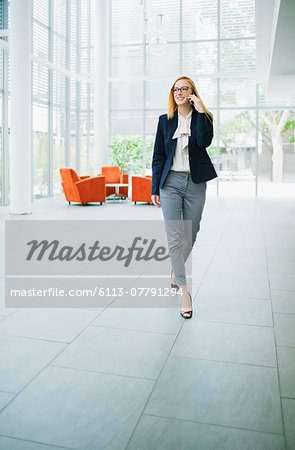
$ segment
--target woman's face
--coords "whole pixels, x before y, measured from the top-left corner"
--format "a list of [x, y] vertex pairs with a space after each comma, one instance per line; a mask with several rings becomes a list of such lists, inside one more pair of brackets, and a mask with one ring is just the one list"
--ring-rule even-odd
[[175, 84], [173, 90], [174, 99], [176, 103], [178, 106], [184, 104], [188, 102], [188, 96], [192, 94], [194, 92], [193, 91], [188, 80], [184, 79], [179, 79]]

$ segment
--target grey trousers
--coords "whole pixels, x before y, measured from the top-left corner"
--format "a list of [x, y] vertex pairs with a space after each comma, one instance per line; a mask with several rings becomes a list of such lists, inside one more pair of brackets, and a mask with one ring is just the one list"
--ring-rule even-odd
[[165, 224], [169, 253], [174, 274], [178, 285], [186, 285], [185, 263], [193, 247], [198, 232], [200, 228], [200, 223], [205, 202], [207, 182], [197, 184], [193, 183], [190, 173], [173, 171], [169, 171], [168, 175], [160, 192], [160, 201], [162, 208]]

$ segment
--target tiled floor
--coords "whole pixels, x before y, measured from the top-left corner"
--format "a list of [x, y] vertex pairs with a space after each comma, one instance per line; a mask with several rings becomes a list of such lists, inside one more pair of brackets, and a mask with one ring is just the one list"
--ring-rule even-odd
[[[7, 309], [4, 305], [4, 251], [0, 257], [1, 280], [0, 334], [0, 450], [47, 450], [51, 449], [102, 450], [181, 450], [294, 450], [295, 444], [295, 198], [219, 198], [208, 195], [197, 243], [193, 252], [193, 279], [194, 313], [192, 320], [184, 321], [176, 309], [83, 308], [79, 309]], [[34, 201], [34, 214], [23, 219], [162, 219], [161, 211], [150, 205], [134, 205], [127, 201], [108, 202], [102, 206], [68, 206], [62, 197]], [[1, 240], [3, 244], [5, 216], [17, 221], [17, 216], [9, 216], [7, 208], [1, 208]]]

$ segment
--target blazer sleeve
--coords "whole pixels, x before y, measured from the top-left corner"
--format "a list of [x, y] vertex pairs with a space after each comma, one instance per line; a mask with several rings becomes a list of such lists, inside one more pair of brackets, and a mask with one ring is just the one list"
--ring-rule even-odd
[[154, 148], [152, 163], [152, 195], [159, 195], [159, 186], [161, 177], [166, 159], [163, 128], [162, 122], [160, 116], [158, 123]]
[[198, 113], [197, 120], [197, 145], [200, 147], [205, 147], [205, 148], [209, 147], [212, 141], [213, 137], [213, 126], [212, 124], [207, 117], [205, 113]]

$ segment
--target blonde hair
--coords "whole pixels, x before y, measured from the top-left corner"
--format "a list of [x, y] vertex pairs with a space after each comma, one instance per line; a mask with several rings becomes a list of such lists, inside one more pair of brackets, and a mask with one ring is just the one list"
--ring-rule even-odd
[[213, 116], [212, 113], [208, 111], [208, 110], [203, 103], [199, 95], [195, 85], [194, 83], [189, 77], [185, 76], [181, 76], [177, 78], [173, 84], [169, 94], [168, 105], [168, 114], [167, 112], [168, 119], [172, 119], [174, 117], [174, 113], [178, 107], [174, 99], [173, 89], [177, 81], [182, 80], [187, 80], [191, 87], [193, 91], [193, 94], [195, 94], [201, 102], [202, 106], [207, 117], [212, 124], [213, 120]]

